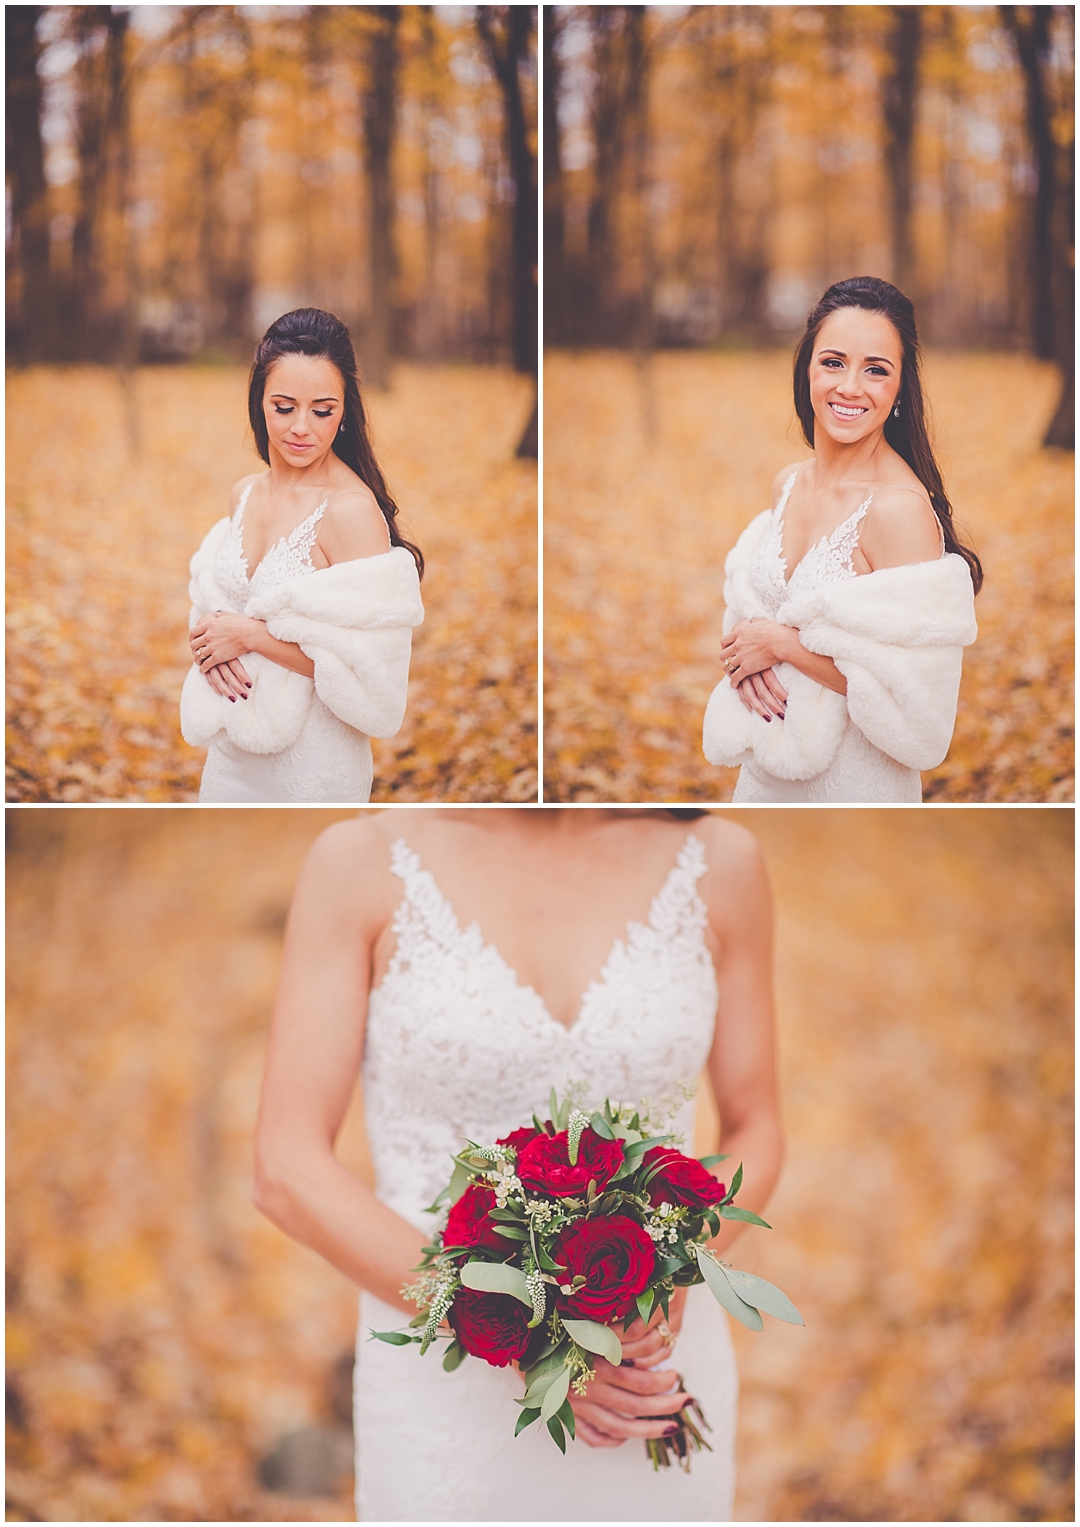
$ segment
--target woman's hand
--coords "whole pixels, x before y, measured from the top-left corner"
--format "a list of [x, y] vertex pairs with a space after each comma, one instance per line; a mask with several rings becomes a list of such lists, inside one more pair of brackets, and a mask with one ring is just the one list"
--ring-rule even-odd
[[787, 692], [776, 677], [773, 668], [767, 668], [742, 680], [736, 687], [740, 699], [744, 706], [770, 722], [774, 714], [783, 718], [786, 713]]
[[798, 645], [798, 632], [792, 628], [766, 619], [742, 620], [722, 639], [721, 660], [734, 688], [738, 689], [741, 683], [752, 675], [759, 674], [780, 662], [789, 660], [794, 647]]
[[237, 698], [247, 699], [251, 686], [251, 681], [239, 660], [233, 660], [206, 670], [204, 675], [215, 692], [234, 703]]
[[671, 1418], [687, 1403], [689, 1396], [677, 1388], [672, 1370], [649, 1371], [670, 1355], [681, 1324], [687, 1290], [679, 1289], [670, 1301], [668, 1321], [657, 1307], [646, 1329], [638, 1318], [627, 1327], [613, 1327], [623, 1346], [623, 1363], [617, 1368], [598, 1356], [594, 1365], [596, 1377], [588, 1386], [585, 1398], [569, 1394], [579, 1438], [592, 1447], [618, 1447], [629, 1438], [660, 1438], [673, 1426]]
[[230, 612], [219, 611], [202, 617], [189, 634], [189, 641], [196, 664], [203, 671], [237, 660], [247, 653], [258, 650], [259, 640], [265, 628], [264, 622]]

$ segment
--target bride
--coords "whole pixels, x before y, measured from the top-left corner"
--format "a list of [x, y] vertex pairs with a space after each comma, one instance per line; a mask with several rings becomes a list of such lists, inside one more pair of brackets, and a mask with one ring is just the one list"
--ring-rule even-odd
[[189, 745], [209, 745], [199, 795], [200, 802], [367, 802], [372, 782], [371, 736], [392, 736], [400, 727], [404, 713], [412, 628], [424, 619], [418, 584], [424, 563], [418, 549], [399, 535], [396, 510], [370, 445], [351, 340], [343, 322], [318, 309], [299, 309], [276, 320], [256, 349], [249, 387], [249, 416], [259, 454], [270, 470], [243, 478], [232, 488], [229, 517], [213, 526], [191, 563], [190, 643], [194, 661], [181, 695], [181, 731]]
[[713, 691], [704, 721], [704, 754], [713, 765], [741, 765], [734, 802], [917, 802], [922, 800], [920, 770], [937, 766], [946, 756], [955, 720], [963, 648], [975, 639], [974, 597], [983, 582], [979, 558], [959, 540], [925, 425], [914, 306], [897, 288], [875, 277], [858, 277], [830, 286], [811, 314], [793, 363], [795, 408], [813, 459], [782, 469], [773, 486], [773, 507], [752, 521], [727, 559], [722, 664], [728, 676]]
[[[391, 810], [333, 826], [317, 840], [302, 871], [290, 914], [279, 996], [270, 1039], [257, 1132], [255, 1203], [286, 1233], [315, 1250], [361, 1288], [355, 1383], [358, 1518], [366, 1521], [711, 1520], [731, 1517], [737, 1379], [726, 1318], [705, 1287], [692, 1287], [665, 1324], [637, 1322], [620, 1337], [628, 1363], [615, 1369], [602, 1360], [584, 1398], [572, 1397], [578, 1436], [563, 1459], [537, 1428], [512, 1436], [520, 1375], [472, 1359], [448, 1375], [435, 1355], [369, 1341], [369, 1332], [401, 1326], [415, 1311], [402, 1297], [435, 1222], [424, 1210], [445, 1184], [462, 1138], [495, 1139], [546, 1110], [549, 1089], [584, 1082], [592, 1102], [686, 1096], [707, 1067], [723, 1121], [723, 1147], [747, 1172], [739, 1203], [760, 1212], [776, 1180], [781, 1159], [771, 999], [771, 904], [759, 851], [744, 828], [700, 813], [542, 808]], [[652, 1469], [641, 1439], [660, 1436], [689, 1393], [702, 1403], [713, 1451], [693, 1453], [691, 1471]], [[359, 1074], [376, 1179], [372, 1192], [337, 1162], [333, 1147]], [[683, 1102], [676, 1126], [690, 1140], [693, 1105]], [[727, 1221], [714, 1247], [725, 1250], [740, 1228]]]

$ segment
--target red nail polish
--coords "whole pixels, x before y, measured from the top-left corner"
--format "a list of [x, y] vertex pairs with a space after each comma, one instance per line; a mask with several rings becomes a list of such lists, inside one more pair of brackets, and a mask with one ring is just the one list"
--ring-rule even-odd
[[664, 1434], [665, 1436], [673, 1434], [679, 1430], [679, 1424], [674, 1424], [665, 1428]]
[[766, 714], [763, 719], [767, 722], [771, 722], [772, 717], [771, 714]]

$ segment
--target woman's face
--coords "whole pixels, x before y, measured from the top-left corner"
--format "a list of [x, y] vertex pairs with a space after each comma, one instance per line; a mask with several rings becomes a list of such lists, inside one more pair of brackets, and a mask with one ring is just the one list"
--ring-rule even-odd
[[899, 394], [901, 375], [901, 342], [894, 325], [883, 315], [854, 307], [838, 309], [826, 318], [818, 331], [809, 366], [810, 397], [817, 425], [836, 443], [850, 444], [866, 438], [884, 426]]
[[328, 358], [286, 354], [275, 361], [268, 370], [263, 397], [263, 408], [271, 451], [290, 466], [304, 468], [312, 462], [324, 459], [342, 422], [344, 405], [344, 382], [336, 366]]

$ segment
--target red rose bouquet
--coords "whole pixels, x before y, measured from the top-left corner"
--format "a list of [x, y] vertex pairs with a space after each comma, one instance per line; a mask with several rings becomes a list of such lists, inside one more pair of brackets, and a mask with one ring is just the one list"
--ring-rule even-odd
[[[725, 1265], [706, 1245], [727, 1218], [768, 1227], [763, 1219], [732, 1203], [743, 1179], [740, 1165], [727, 1189], [707, 1168], [727, 1158], [718, 1155], [696, 1160], [671, 1147], [672, 1134], [649, 1135], [639, 1111], [605, 1104], [591, 1116], [551, 1094], [551, 1116], [489, 1145], [472, 1142], [455, 1158], [453, 1176], [430, 1210], [446, 1213], [445, 1224], [425, 1250], [420, 1279], [404, 1290], [421, 1308], [407, 1332], [373, 1332], [379, 1340], [401, 1345], [418, 1342], [423, 1353], [439, 1338], [450, 1342], [442, 1364], [450, 1372], [470, 1354], [498, 1367], [519, 1363], [526, 1385], [515, 1435], [540, 1419], [562, 1451], [576, 1429], [568, 1392], [582, 1394], [593, 1376], [593, 1353], [619, 1366], [622, 1348], [613, 1325], [639, 1317], [646, 1325], [658, 1306], [666, 1317], [674, 1290], [704, 1281], [725, 1310], [751, 1329], [762, 1329], [762, 1312], [792, 1323], [804, 1323], [786, 1295], [765, 1280]], [[645, 1444], [655, 1467], [669, 1464], [672, 1453], [688, 1468], [691, 1448], [708, 1447], [690, 1412], [708, 1426], [693, 1400], [675, 1418], [678, 1431]]]

